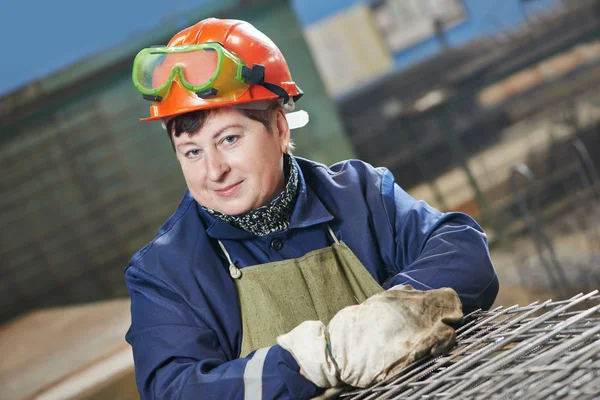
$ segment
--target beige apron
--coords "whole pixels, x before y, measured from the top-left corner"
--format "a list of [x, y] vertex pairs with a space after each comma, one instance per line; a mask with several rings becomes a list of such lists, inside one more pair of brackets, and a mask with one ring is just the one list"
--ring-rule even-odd
[[277, 336], [287, 333], [301, 323], [308, 320], [319, 320], [327, 324], [338, 311], [347, 306], [361, 303], [369, 297], [383, 290], [345, 243], [339, 241], [329, 226], [326, 226], [335, 243], [330, 247], [312, 251], [300, 258], [249, 266], [240, 270], [233, 263], [224, 245], [218, 241], [230, 264], [230, 275], [234, 278], [239, 298], [242, 320], [242, 345], [240, 357], [244, 357], [255, 350], [275, 345]]

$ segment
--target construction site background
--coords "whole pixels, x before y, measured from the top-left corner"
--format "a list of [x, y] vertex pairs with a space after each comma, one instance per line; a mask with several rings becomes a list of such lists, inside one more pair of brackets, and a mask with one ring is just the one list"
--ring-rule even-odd
[[[562, 300], [600, 287], [600, 0], [518, 1], [440, 0], [412, 7], [413, 1], [333, 1], [323, 8], [312, 1], [213, 1], [187, 11], [149, 32], [82, 59], [60, 71], [36, 79], [0, 97], [0, 260], [0, 323], [0, 387], [7, 399], [121, 399], [136, 398], [130, 347], [123, 340], [129, 324], [129, 303], [122, 273], [132, 255], [151, 240], [162, 223], [174, 211], [186, 187], [161, 124], [141, 124], [137, 119], [147, 114], [148, 105], [131, 86], [130, 65], [138, 49], [167, 41], [185, 23], [211, 16], [246, 19], [277, 41], [306, 95], [298, 105], [310, 114], [310, 124], [294, 133], [297, 155], [330, 164], [350, 157], [391, 169], [398, 183], [415, 198], [425, 200], [442, 211], [462, 211], [474, 217], [488, 232], [491, 256], [501, 281], [496, 306], [526, 305], [537, 300]], [[414, 17], [409, 30], [390, 16], [400, 8]], [[498, 22], [501, 15], [511, 16], [511, 24]]]

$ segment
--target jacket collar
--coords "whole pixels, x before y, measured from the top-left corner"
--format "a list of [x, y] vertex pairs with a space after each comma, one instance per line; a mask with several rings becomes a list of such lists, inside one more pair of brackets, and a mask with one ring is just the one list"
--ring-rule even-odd
[[[333, 220], [333, 216], [325, 207], [312, 189], [307, 185], [300, 167], [298, 169], [298, 196], [291, 219], [289, 229], [303, 228]], [[255, 238], [255, 235], [233, 226], [203, 210], [197, 202], [196, 204], [200, 218], [206, 223], [208, 236], [215, 239], [240, 239]], [[275, 232], [265, 236], [276, 235], [280, 232]]]

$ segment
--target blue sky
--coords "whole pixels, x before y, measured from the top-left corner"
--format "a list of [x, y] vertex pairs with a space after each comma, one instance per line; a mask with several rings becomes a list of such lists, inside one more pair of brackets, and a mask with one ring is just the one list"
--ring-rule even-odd
[[162, 20], [176, 17], [186, 11], [199, 7], [210, 0], [147, 0], [143, 1], [117, 0], [90, 1], [72, 0], [35, 1], [17, 0], [4, 0], [0, 10], [0, 36], [9, 47], [3, 51], [6, 57], [0, 57], [0, 95], [9, 92], [22, 86], [31, 80], [55, 72], [84, 57], [112, 47], [124, 42], [133, 35], [138, 35], [159, 25]]
[[[105, 0], [100, 1], [60, 0], [46, 1], [4, 0], [0, 10], [0, 36], [8, 46], [5, 57], [0, 57], [0, 96], [21, 87], [30, 81], [56, 72], [85, 57], [118, 45], [135, 35], [140, 35], [160, 25], [161, 21], [181, 21], [181, 29], [187, 24], [180, 16], [186, 12], [220, 0]], [[491, 17], [501, 26], [506, 27], [520, 23], [523, 19], [517, 0], [464, 0], [473, 17], [449, 33], [452, 44], [463, 43], [478, 35], [489, 33], [499, 28], [490, 22]], [[365, 0], [291, 0], [301, 24], [308, 25], [353, 4], [371, 1]], [[437, 51], [437, 45], [433, 39], [395, 55], [397, 67], [405, 66]], [[555, 4], [558, 0], [536, 0], [532, 5], [542, 8]]]

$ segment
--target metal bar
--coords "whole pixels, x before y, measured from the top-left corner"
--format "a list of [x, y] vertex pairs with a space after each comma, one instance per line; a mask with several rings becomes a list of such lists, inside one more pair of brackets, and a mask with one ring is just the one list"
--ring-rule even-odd
[[[516, 318], [508, 323], [499, 326], [499, 330], [507, 329], [536, 312], [542, 310], [547, 305], [551, 303], [549, 300], [536, 307], [529, 307], [525, 313], [521, 315], [515, 314]], [[473, 348], [485, 342], [486, 338], [482, 338], [457, 351], [450, 357], [440, 357], [438, 362], [450, 363], [453, 360], [460, 357]], [[476, 325], [476, 327], [480, 327], [485, 326], [486, 323], [500, 316], [504, 313], [509, 313], [516, 310], [514, 307], [510, 307], [503, 312], [497, 315], [493, 315], [489, 318]], [[403, 382], [400, 384], [395, 384], [395, 389], [388, 394], [391, 396], [397, 394], [407, 387], [408, 382]], [[427, 373], [419, 376], [415, 375], [412, 376], [413, 380], [420, 378], [431, 373], [436, 369], [440, 367], [440, 365], [435, 365], [427, 371]], [[377, 386], [367, 390], [366, 392], [377, 390]], [[387, 396], [382, 397], [382, 399], [390, 398]], [[452, 368], [451, 366], [444, 371], [446, 371]]]
[[[476, 382], [480, 374], [483, 375], [496, 371], [500, 368], [513, 361], [521, 355], [531, 350], [553, 336], [563, 328], [563, 326], [574, 323], [585, 316], [593, 313], [600, 309], [600, 305], [599, 305], [581, 314], [581, 316], [574, 316], [565, 321], [561, 322], [553, 331], [545, 335], [535, 338], [535, 340], [523, 342], [521, 346], [517, 346], [510, 350], [503, 357], [499, 357], [497, 361], [485, 365], [476, 375], [465, 382], [455, 387], [451, 394], [457, 394], [470, 385]], [[512, 339], [514, 335], [500, 342], [501, 343], [506, 342], [505, 344]]]
[[[397, 399], [489, 399], [528, 398], [532, 399], [561, 398], [577, 399], [600, 398], [600, 308], [598, 290], [583, 295], [579, 294], [567, 300], [553, 302], [549, 300], [541, 304], [535, 303], [522, 307], [497, 308], [491, 311], [476, 311], [463, 319], [463, 325], [457, 330], [456, 347], [446, 356], [419, 360], [393, 377], [372, 387], [343, 394], [341, 398], [354, 400]], [[572, 309], [591, 303], [591, 307], [576, 312]]]
[[546, 388], [538, 393], [536, 397], [539, 398], [545, 398], [551, 394], [555, 389], [553, 386], [554, 383], [570, 376], [572, 377], [576, 368], [580, 368], [584, 364], [589, 362], [589, 352], [594, 351], [598, 352], [600, 349], [600, 344], [596, 342], [597, 343], [592, 343], [581, 349], [573, 356], [574, 360], [563, 369], [552, 374], [547, 375], [545, 379], [539, 381], [539, 387]]
[[[500, 379], [494, 382], [494, 387], [481, 395], [490, 399], [492, 394], [500, 392], [504, 395], [511, 393], [517, 392], [522, 389], [537, 384], [537, 386], [544, 387], [541, 383], [542, 381], [539, 375], [544, 373], [557, 372], [551, 377], [556, 377], [569, 372], [576, 368], [580, 363], [567, 364], [582, 354], [587, 357], [582, 362], [589, 359], [581, 350], [563, 360], [561, 365], [552, 366], [543, 364], [549, 362], [553, 358], [558, 358], [560, 354], [582, 341], [584, 341], [600, 332], [600, 325], [585, 333], [584, 335], [573, 338], [556, 347], [552, 348], [548, 351], [540, 354], [532, 359], [504, 373], [498, 371], [496, 374]], [[593, 342], [590, 346], [584, 347], [584, 351], [590, 351], [595, 344]], [[528, 379], [522, 380], [525, 375], [531, 375]], [[487, 374], [487, 376], [493, 377], [495, 374]], [[465, 392], [464, 395], [469, 395], [469, 392]], [[541, 368], [535, 366], [541, 364]], [[521, 380], [521, 384], [515, 384]], [[509, 390], [503, 391], [504, 388]], [[481, 387], [477, 390], [481, 391]]]

